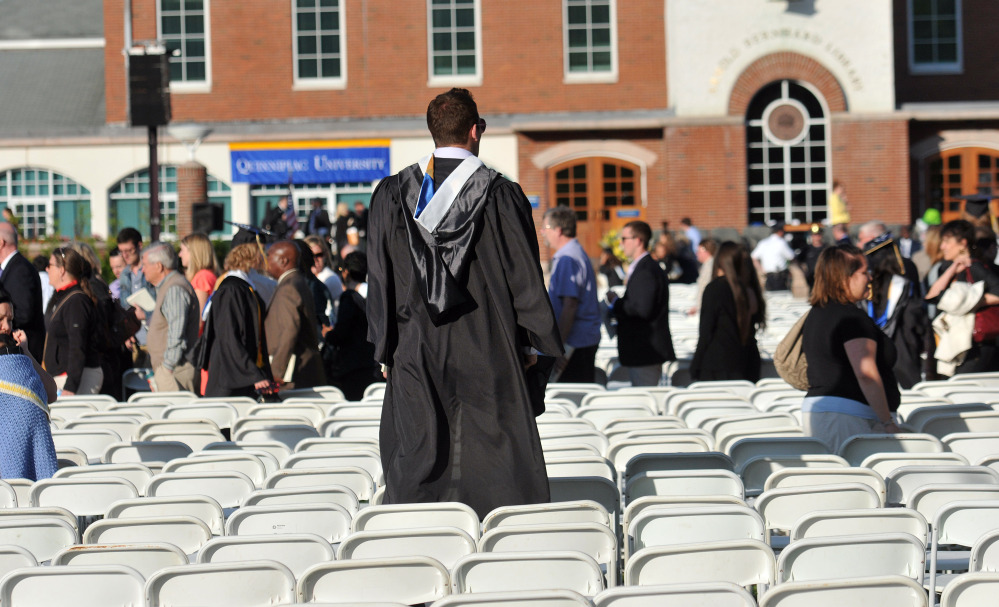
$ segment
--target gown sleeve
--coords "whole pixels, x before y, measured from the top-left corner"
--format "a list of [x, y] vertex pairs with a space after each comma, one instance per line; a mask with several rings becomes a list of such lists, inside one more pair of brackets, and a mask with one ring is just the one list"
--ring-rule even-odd
[[375, 361], [391, 367], [398, 340], [398, 333], [395, 321], [396, 296], [389, 238], [395, 231], [396, 211], [397, 205], [393, 197], [393, 185], [397, 177], [393, 176], [382, 181], [375, 190], [372, 196], [369, 214], [367, 255], [369, 265], [366, 310], [368, 317], [368, 340], [375, 345]]

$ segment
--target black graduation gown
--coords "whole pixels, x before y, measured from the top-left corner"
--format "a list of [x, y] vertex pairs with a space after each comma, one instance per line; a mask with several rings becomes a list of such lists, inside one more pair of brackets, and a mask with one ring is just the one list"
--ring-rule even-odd
[[[470, 505], [481, 517], [498, 506], [546, 502], [550, 499], [546, 470], [534, 414], [543, 408], [543, 384], [534, 410], [522, 361], [524, 347], [532, 346], [543, 353], [558, 355], [561, 351], [558, 329], [543, 281], [530, 206], [519, 186], [482, 167], [462, 190], [458, 200], [464, 205], [475, 187], [487, 187], [480, 211], [469, 219], [455, 203], [436, 231], [434, 243], [420, 242], [411, 216], [423, 175], [416, 165], [383, 181], [373, 195], [369, 218], [369, 284], [367, 300], [370, 339], [376, 346], [376, 359], [389, 367], [380, 432], [381, 454], [386, 483], [385, 503], [457, 501]], [[441, 183], [459, 162], [437, 158], [434, 178]], [[464, 264], [453, 277], [443, 266], [460, 258]]]
[[730, 286], [725, 277], [716, 277], [706, 286], [702, 299], [699, 323], [699, 338], [690, 368], [691, 377], [696, 381], [741, 380], [759, 381], [761, 360], [755, 336], [751, 336], [745, 345], [741, 342], [739, 334], [736, 303]]
[[[240, 396], [255, 396], [254, 383], [272, 378], [267, 351], [267, 346], [262, 317], [266, 307], [260, 298], [246, 281], [236, 276], [227, 276], [211, 296], [211, 305], [202, 338], [203, 347], [199, 361], [199, 367], [208, 370], [208, 378], [205, 389], [205, 397]], [[258, 360], [258, 350], [262, 355]]]

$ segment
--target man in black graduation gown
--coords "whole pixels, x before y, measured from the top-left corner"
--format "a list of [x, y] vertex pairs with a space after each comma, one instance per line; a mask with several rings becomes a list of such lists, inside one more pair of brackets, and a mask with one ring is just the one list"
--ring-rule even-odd
[[437, 147], [433, 155], [382, 181], [373, 195], [369, 219], [368, 336], [375, 345], [376, 360], [387, 366], [387, 383], [380, 431], [381, 453], [386, 483], [385, 503], [457, 501], [470, 505], [482, 517], [497, 506], [548, 502], [549, 488], [535, 417], [543, 411], [544, 388], [553, 358], [561, 353], [561, 340], [541, 273], [537, 240], [529, 204], [520, 187], [484, 166], [477, 156], [484, 123], [468, 90], [454, 89], [435, 98], [427, 108], [428, 125]]

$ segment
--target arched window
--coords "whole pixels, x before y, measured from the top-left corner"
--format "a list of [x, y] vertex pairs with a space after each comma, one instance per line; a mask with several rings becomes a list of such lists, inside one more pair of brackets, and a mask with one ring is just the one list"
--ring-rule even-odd
[[941, 210], [943, 220], [948, 221], [961, 218], [962, 201], [958, 196], [980, 193], [985, 194], [999, 194], [999, 150], [974, 147], [964, 147], [944, 151], [928, 160], [924, 166], [924, 177], [926, 185], [923, 209], [934, 205]]
[[746, 131], [749, 200], [748, 217], [750, 225], [775, 221], [790, 222], [797, 220], [804, 222], [822, 221], [827, 215], [826, 201], [830, 182], [829, 158], [828, 119], [822, 104], [813, 92], [795, 81], [785, 80], [765, 85], [752, 99], [746, 113]]
[[604, 233], [621, 227], [630, 221], [644, 217], [640, 183], [640, 167], [618, 159], [598, 157], [572, 160], [549, 168], [549, 202], [558, 206], [566, 206], [575, 211], [577, 222], [577, 236], [586, 251], [595, 257], [599, 250], [599, 240]]
[[89, 190], [66, 176], [45, 169], [25, 167], [0, 172], [0, 208], [10, 208], [18, 220], [21, 236], [32, 239], [59, 236], [73, 239], [91, 235], [90, 206], [90, 194]]
[[[135, 227], [147, 239], [150, 233], [149, 198], [149, 178], [148, 169], [142, 169], [127, 176], [112, 187], [109, 194], [110, 233], [115, 236], [124, 227]], [[161, 220], [161, 233], [176, 236], [177, 227], [177, 166], [164, 165], [160, 167], [159, 188], [159, 197]], [[231, 188], [221, 180], [209, 174], [207, 178], [209, 202], [223, 205], [225, 221], [231, 220]], [[212, 233], [213, 238], [230, 234], [231, 230], [227, 228], [223, 231]]]

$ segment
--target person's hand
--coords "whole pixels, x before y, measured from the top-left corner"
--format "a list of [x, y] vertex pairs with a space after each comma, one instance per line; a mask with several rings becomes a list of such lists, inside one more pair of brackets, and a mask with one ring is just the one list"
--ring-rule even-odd
[[25, 346], [27, 342], [27, 338], [25, 332], [21, 329], [13, 331], [12, 336], [15, 341], [16, 345], [21, 346]]
[[875, 425], [874, 430], [882, 432], [888, 434], [895, 434], [901, 432], [901, 430], [895, 421], [891, 419], [885, 422], [879, 420]]
[[75, 395], [75, 392], [69, 391], [64, 389], [64, 390], [61, 391], [60, 395], [63, 396], [70, 396]]
[[332, 326], [327, 325], [323, 325], [321, 330], [324, 337], [331, 331], [332, 331]]
[[537, 354], [525, 354], [523, 360], [525, 370], [529, 368], [537, 363]]
[[262, 380], [255, 383], [253, 387], [257, 390], [264, 390], [268, 388], [271, 384], [270, 380]]
[[146, 315], [145, 311], [141, 308], [137, 306], [135, 308], [134, 306], [135, 314], [136, 318], [141, 321], [146, 319]]
[[955, 273], [962, 272], [971, 267], [972, 264], [970, 254], [964, 253], [956, 257], [954, 261], [953, 266]]

